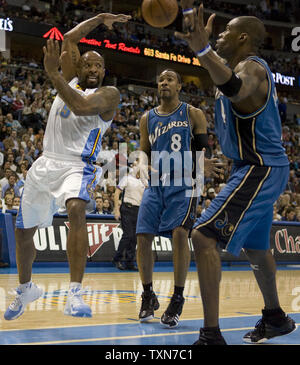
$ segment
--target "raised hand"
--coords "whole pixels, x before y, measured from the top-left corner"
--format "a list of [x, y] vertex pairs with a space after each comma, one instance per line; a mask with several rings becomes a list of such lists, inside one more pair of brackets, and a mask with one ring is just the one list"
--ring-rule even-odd
[[212, 32], [213, 22], [215, 17], [215, 13], [211, 15], [208, 20], [206, 26], [204, 26], [203, 13], [203, 4], [199, 5], [198, 13], [196, 8], [194, 8], [192, 13], [185, 15], [186, 21], [189, 26], [189, 31], [186, 33], [175, 32], [176, 37], [186, 41], [189, 45], [192, 50], [196, 53], [198, 52], [207, 46], [209, 42], [209, 38]]
[[194, 29], [194, 23], [193, 6], [194, 0], [181, 0], [180, 3], [183, 13], [183, 20], [184, 30], [191, 31]]
[[46, 46], [43, 47], [44, 57], [44, 66], [47, 73], [50, 74], [54, 72], [59, 71], [58, 70], [60, 66], [60, 49], [59, 42], [52, 39], [48, 39], [47, 42]]
[[102, 13], [98, 15], [97, 18], [100, 18], [105, 25], [111, 30], [112, 28], [113, 23], [118, 22], [124, 23], [131, 19], [131, 17], [130, 15], [118, 14], [117, 15], [108, 13]]

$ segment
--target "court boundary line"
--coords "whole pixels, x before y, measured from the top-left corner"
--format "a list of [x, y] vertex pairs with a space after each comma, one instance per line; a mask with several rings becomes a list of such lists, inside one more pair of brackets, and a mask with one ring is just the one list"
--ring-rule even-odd
[[[129, 322], [107, 323], [94, 324], [70, 325], [58, 326], [54, 326], [35, 328], [17, 329], [19, 328], [9, 329], [0, 329], [0, 333], [4, 332], [21, 331], [29, 331], [55, 329], [62, 328], [87, 327], [92, 327], [118, 325], [135, 325], [138, 323], [134, 322], [133, 324], [132, 320]], [[221, 319], [235, 318], [246, 317], [250, 317], [261, 316], [261, 313], [257, 314], [247, 314], [235, 315], [218, 317]], [[200, 321], [204, 319], [205, 318], [199, 317], [201, 318], [185, 318], [180, 320], [180, 322], [187, 321]], [[300, 314], [300, 312], [289, 312], [288, 315], [296, 314]], [[152, 321], [152, 323], [157, 323], [156, 321]], [[151, 322], [147, 323], [151, 325]], [[254, 326], [253, 326], [249, 328], [254, 328]], [[0, 319], [0, 323], [1, 325], [1, 321]]]
[[[184, 335], [198, 334], [199, 330], [195, 331], [180, 332], [168, 333], [164, 333], [141, 335], [128, 336], [110, 337], [99, 338], [81, 339], [76, 339], [56, 341], [31, 342], [27, 343], [28, 342], [16, 344], [17, 345], [52, 345], [77, 343], [86, 342], [99, 342], [103, 341], [122, 340], [127, 340], [141, 338], [150, 338], [154, 337]], [[222, 332], [247, 331], [254, 328], [252, 327], [242, 327], [240, 328], [236, 328], [222, 329]], [[296, 331], [299, 327], [300, 323], [296, 323], [297, 326]], [[284, 345], [289, 345], [287, 344], [281, 344]], [[299, 345], [300, 344], [294, 344]]]

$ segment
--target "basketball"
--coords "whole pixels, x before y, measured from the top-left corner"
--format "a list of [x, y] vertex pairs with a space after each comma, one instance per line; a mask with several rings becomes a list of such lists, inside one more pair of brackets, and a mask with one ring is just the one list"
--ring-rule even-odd
[[177, 0], [144, 0], [142, 4], [142, 14], [145, 21], [150, 25], [154, 27], [158, 27], [160, 28], [165, 27], [173, 23], [177, 16], [178, 12], [178, 7]]

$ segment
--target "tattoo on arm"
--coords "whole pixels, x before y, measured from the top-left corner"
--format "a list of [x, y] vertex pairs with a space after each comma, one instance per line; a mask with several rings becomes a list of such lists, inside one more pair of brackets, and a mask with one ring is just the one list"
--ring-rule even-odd
[[71, 57], [72, 59], [72, 63], [76, 68], [77, 65], [77, 60], [78, 62], [77, 57], [77, 55], [75, 51], [73, 49]]

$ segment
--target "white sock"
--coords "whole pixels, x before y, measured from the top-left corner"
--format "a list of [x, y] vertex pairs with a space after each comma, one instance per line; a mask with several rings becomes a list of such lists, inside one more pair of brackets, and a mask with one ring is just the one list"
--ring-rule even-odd
[[69, 289], [72, 290], [70, 289], [74, 289], [76, 288], [81, 289], [82, 284], [78, 282], [70, 282], [70, 284]]
[[32, 282], [30, 281], [19, 285], [19, 290], [20, 288], [21, 292], [23, 292], [28, 288], [29, 288]]

